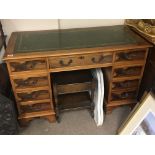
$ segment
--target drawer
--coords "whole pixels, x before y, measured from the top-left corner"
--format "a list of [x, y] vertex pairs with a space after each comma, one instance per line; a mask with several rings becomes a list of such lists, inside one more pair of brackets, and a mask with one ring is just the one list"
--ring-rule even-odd
[[112, 92], [111, 97], [111, 101], [123, 100], [130, 99], [135, 99], [137, 95], [137, 91], [136, 90], [132, 90], [132, 91], [123, 92], [119, 91], [115, 92]]
[[15, 89], [21, 89], [28, 88], [39, 87], [48, 86], [48, 76], [42, 76], [38, 77], [26, 77], [15, 79], [14, 80]]
[[126, 89], [129, 88], [138, 87], [139, 83], [139, 80], [124, 80], [126, 81], [113, 82], [112, 85], [112, 90]]
[[37, 112], [42, 111], [51, 110], [52, 108], [50, 103], [38, 103], [40, 104], [36, 104], [23, 106], [20, 107], [21, 113], [26, 113]]
[[34, 101], [48, 99], [50, 98], [49, 91], [47, 90], [38, 90], [40, 91], [26, 92], [17, 93], [17, 100], [20, 102]]
[[11, 72], [15, 72], [30, 71], [41, 70], [45, 70], [47, 68], [46, 61], [45, 59], [24, 59], [20, 60], [12, 61], [9, 63], [10, 65]]
[[130, 67], [116, 68], [114, 69], [113, 76], [114, 78], [123, 77], [137, 76], [141, 76], [142, 68], [144, 67], [140, 66], [130, 66]]
[[146, 49], [142, 49], [144, 50], [132, 51], [125, 51], [117, 52], [115, 56], [115, 62], [123, 62], [134, 61], [145, 60], [146, 54]]
[[51, 70], [52, 69], [58, 68], [71, 67], [77, 66], [92, 65], [101, 64], [112, 63], [112, 53], [99, 53], [95, 54], [87, 54], [71, 56], [55, 57], [53, 57], [49, 58], [49, 62]]

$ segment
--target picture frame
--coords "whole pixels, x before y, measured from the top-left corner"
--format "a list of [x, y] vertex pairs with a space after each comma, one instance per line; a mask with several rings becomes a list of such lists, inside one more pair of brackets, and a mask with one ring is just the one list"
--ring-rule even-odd
[[155, 44], [155, 19], [126, 19], [125, 21], [125, 25], [127, 25], [131, 27], [131, 28], [142, 36], [154, 44]]
[[150, 92], [145, 95], [144, 95], [142, 99], [133, 110], [130, 114], [127, 119], [122, 125], [119, 129], [118, 132], [119, 135], [155, 135], [155, 95], [152, 93]]

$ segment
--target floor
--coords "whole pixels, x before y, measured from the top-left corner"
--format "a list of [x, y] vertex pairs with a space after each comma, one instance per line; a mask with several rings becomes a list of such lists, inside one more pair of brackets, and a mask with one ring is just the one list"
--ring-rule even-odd
[[21, 129], [20, 134], [23, 135], [115, 135], [118, 129], [122, 123], [127, 117], [130, 112], [130, 108], [128, 107], [119, 107], [121, 108], [116, 108], [112, 113], [105, 116], [104, 124], [100, 127], [97, 127], [94, 120], [91, 118], [90, 113], [86, 110], [77, 111], [67, 112], [63, 114], [62, 115], [62, 119], [60, 123], [50, 123], [46, 120], [42, 119], [37, 119], [32, 121], [29, 126]]

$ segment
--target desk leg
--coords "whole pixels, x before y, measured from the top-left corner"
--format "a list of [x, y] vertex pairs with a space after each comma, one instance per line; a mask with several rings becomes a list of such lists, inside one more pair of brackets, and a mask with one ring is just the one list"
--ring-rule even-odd
[[30, 122], [34, 119], [39, 118], [43, 118], [47, 119], [50, 123], [55, 122], [56, 118], [55, 120], [55, 115], [48, 115], [46, 116], [37, 117], [31, 118], [25, 118], [19, 119], [19, 123], [21, 127], [25, 127], [29, 125]]
[[50, 123], [55, 122], [55, 116], [51, 115], [47, 116], [44, 116], [44, 118], [48, 120]]
[[115, 107], [106, 107], [106, 114], [111, 114], [113, 110]]
[[56, 119], [59, 124], [60, 122], [60, 114], [58, 105], [56, 103]]
[[24, 118], [19, 120], [19, 124], [21, 127], [25, 127], [29, 125], [30, 121], [32, 121], [33, 118]]

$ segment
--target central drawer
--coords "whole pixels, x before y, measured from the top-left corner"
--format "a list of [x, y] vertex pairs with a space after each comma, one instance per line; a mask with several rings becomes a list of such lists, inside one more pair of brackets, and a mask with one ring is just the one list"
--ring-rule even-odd
[[112, 53], [98, 53], [96, 54], [87, 54], [79, 55], [58, 57], [53, 57], [49, 58], [49, 65], [50, 69], [63, 68], [73, 67], [78, 66], [93, 65], [100, 64], [106, 65], [107, 62], [107, 64], [112, 63], [112, 59], [113, 59]]

